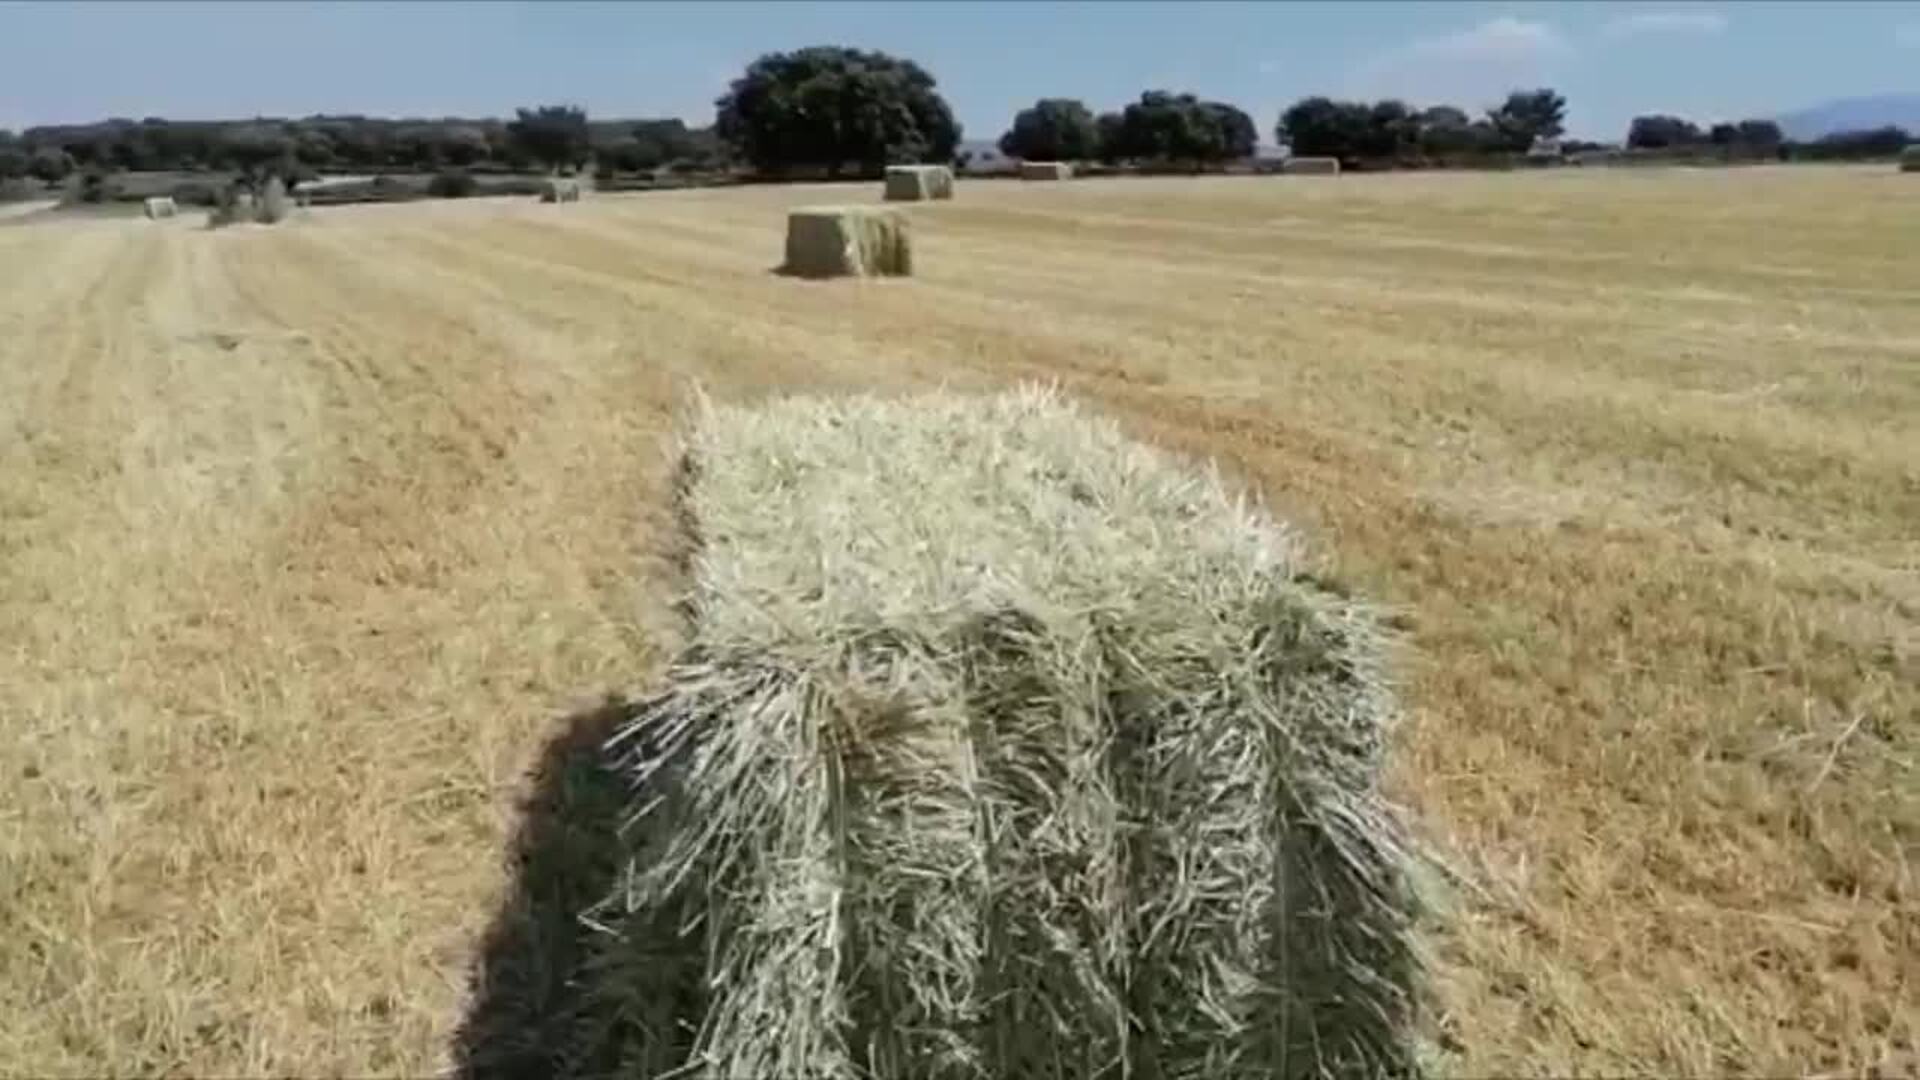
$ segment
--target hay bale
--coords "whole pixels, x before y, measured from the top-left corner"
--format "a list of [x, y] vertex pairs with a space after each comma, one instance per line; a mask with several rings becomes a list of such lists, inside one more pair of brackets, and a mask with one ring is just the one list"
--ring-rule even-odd
[[934, 165], [887, 166], [885, 175], [884, 198], [888, 201], [915, 201], [951, 199], [953, 194], [953, 175], [950, 167]]
[[897, 211], [880, 207], [855, 205], [800, 207], [789, 212], [783, 272], [803, 277], [874, 276], [906, 276], [912, 273], [911, 237], [907, 219]]
[[1905, 146], [1900, 159], [1900, 171], [1905, 172], [1920, 172], [1920, 143]]
[[178, 209], [175, 199], [169, 196], [151, 197], [144, 200], [144, 212], [147, 219], [152, 220], [175, 217], [178, 213]]
[[262, 189], [255, 212], [255, 220], [262, 224], [277, 224], [283, 221], [290, 215], [292, 207], [288, 197], [284, 181], [277, 175], [268, 178]]
[[1063, 162], [1044, 162], [1022, 161], [1019, 167], [1019, 175], [1022, 180], [1048, 181], [1072, 179], [1073, 169], [1071, 164]]
[[1376, 789], [1393, 699], [1383, 683], [1384, 645], [1369, 610], [1306, 577], [1293, 536], [1221, 488], [1042, 391], [990, 398], [830, 399], [702, 409], [688, 442], [684, 511], [704, 546], [692, 563], [693, 638], [657, 695], [614, 742], [637, 793], [626, 889], [597, 916], [622, 918], [608, 944], [597, 1006], [644, 1032], [627, 1076], [654, 1076], [699, 1063], [701, 1076], [1218, 1077], [1403, 1076], [1415, 1072], [1420, 963], [1409, 932], [1416, 905], [1401, 834]]
[[539, 196], [541, 203], [564, 203], [581, 201], [581, 187], [578, 180], [570, 177], [549, 177], [544, 180]]
[[1300, 157], [1296, 156], [1287, 158], [1282, 165], [1282, 173], [1286, 175], [1339, 175], [1341, 170], [1339, 159], [1334, 157], [1314, 156]]

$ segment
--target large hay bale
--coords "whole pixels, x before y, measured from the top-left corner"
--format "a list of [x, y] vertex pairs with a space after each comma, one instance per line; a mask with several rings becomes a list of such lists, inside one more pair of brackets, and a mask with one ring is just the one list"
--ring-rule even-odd
[[1905, 146], [1900, 159], [1900, 168], [1902, 172], [1920, 172], [1920, 143]]
[[147, 219], [152, 220], [175, 217], [178, 213], [178, 209], [175, 199], [170, 196], [150, 197], [144, 200], [144, 212]]
[[688, 442], [684, 511], [704, 546], [692, 561], [693, 638], [656, 696], [617, 739], [638, 799], [620, 937], [610, 940], [599, 1006], [643, 1032], [627, 1076], [654, 1076], [698, 1062], [700, 1077], [1398, 1077], [1417, 1071], [1414, 1028], [1420, 966], [1409, 928], [1416, 906], [1400, 832], [1376, 790], [1390, 704], [1380, 635], [1367, 609], [1306, 577], [1293, 537], [1220, 487], [1041, 391], [989, 398], [789, 400], [759, 407], [704, 407]]
[[1051, 181], [1072, 179], [1073, 167], [1070, 163], [1022, 161], [1019, 167], [1019, 175], [1022, 180]]
[[292, 207], [284, 182], [278, 175], [269, 177], [262, 189], [255, 212], [255, 220], [262, 224], [277, 224], [283, 221], [290, 215]]
[[900, 212], [870, 205], [800, 207], [789, 212], [784, 272], [803, 277], [870, 276], [906, 276], [912, 274], [911, 233], [906, 219]]
[[1283, 163], [1282, 172], [1287, 175], [1339, 175], [1341, 171], [1340, 162], [1336, 157], [1312, 156], [1287, 158]]
[[544, 180], [539, 196], [541, 203], [563, 203], [581, 201], [581, 188], [578, 180], [570, 177], [549, 177]]
[[885, 175], [884, 198], [889, 201], [914, 201], [952, 199], [954, 182], [951, 167], [936, 165], [887, 166]]

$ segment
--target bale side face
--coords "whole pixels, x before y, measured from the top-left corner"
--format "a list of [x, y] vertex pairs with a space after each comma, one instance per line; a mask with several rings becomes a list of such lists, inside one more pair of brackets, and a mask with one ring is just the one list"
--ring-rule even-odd
[[819, 278], [847, 276], [906, 276], [912, 273], [911, 238], [907, 220], [898, 212], [867, 206], [797, 208], [789, 213], [784, 271], [795, 276]]
[[1283, 173], [1290, 175], [1339, 175], [1341, 170], [1339, 160], [1332, 157], [1289, 157], [1282, 166]]
[[933, 198], [930, 175], [923, 168], [912, 166], [891, 166], [886, 169], [883, 196], [886, 201], [923, 201]]
[[1072, 175], [1072, 164], [1061, 162], [1029, 162], [1023, 161], [1020, 165], [1019, 176], [1024, 180], [1051, 181], [1071, 179]]
[[145, 215], [149, 220], [177, 216], [177, 206], [175, 200], [171, 197], [151, 197], [145, 200]]
[[576, 202], [580, 200], [580, 186], [577, 180], [570, 178], [546, 178], [538, 199], [543, 203], [557, 203]]
[[632, 927], [690, 926], [671, 948], [651, 936], [629, 978], [631, 1013], [658, 999], [661, 954], [702, 971], [670, 1036], [648, 1047], [650, 1076], [702, 1059], [714, 1075], [1302, 1078], [1413, 1073], [1418, 964], [1408, 928], [1415, 907], [1397, 827], [1376, 792], [1391, 698], [1382, 683], [1383, 649], [1368, 612], [1297, 575], [1292, 538], [1219, 488], [1041, 392], [987, 398], [797, 400], [704, 412], [688, 444], [687, 508], [706, 546], [696, 564], [694, 644], [625, 735], [642, 811], [627, 905]]
[[1904, 172], [1920, 172], [1920, 144], [1908, 145], [1903, 151], [1900, 161], [1900, 169]]
[[288, 196], [284, 182], [276, 175], [268, 179], [262, 191], [256, 211], [256, 220], [263, 224], [277, 224], [286, 219], [291, 211], [291, 202]]

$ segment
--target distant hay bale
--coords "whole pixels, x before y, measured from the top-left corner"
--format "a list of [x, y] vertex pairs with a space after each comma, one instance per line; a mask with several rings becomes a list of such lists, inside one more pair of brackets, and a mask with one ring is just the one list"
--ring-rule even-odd
[[701, 544], [691, 584], [692, 642], [614, 744], [637, 799], [624, 889], [593, 917], [618, 919], [593, 994], [639, 1033], [627, 1075], [867, 1077], [1384, 1077], [1416, 1074], [1421, 965], [1411, 926], [1419, 909], [1402, 834], [1376, 788], [1392, 707], [1380, 633], [1368, 609], [1306, 576], [1294, 537], [1221, 487], [1042, 391], [987, 397], [793, 399], [760, 406], [703, 406], [688, 438], [683, 510]]
[[1282, 165], [1282, 173], [1288, 175], [1339, 175], [1341, 171], [1339, 158], [1323, 156], [1312, 156], [1302, 157], [1297, 156], [1287, 158]]
[[1905, 146], [1900, 159], [1900, 171], [1905, 172], [1920, 172], [1920, 143]]
[[1070, 163], [1022, 161], [1019, 167], [1019, 175], [1022, 180], [1039, 181], [1051, 181], [1072, 179], [1073, 167]]
[[889, 201], [915, 201], [952, 199], [954, 181], [951, 167], [936, 165], [898, 165], [887, 167], [885, 175], [884, 198]]
[[581, 201], [581, 186], [579, 180], [569, 177], [548, 177], [544, 182], [539, 197], [541, 203], [564, 203]]
[[251, 223], [274, 225], [284, 221], [292, 214], [292, 202], [288, 196], [285, 182], [279, 176], [271, 176], [265, 181], [257, 195], [237, 184], [228, 186], [219, 193], [217, 205], [208, 217], [208, 228], [219, 228], [231, 225]]
[[175, 217], [178, 213], [178, 209], [175, 199], [169, 196], [149, 197], [144, 202], [144, 210], [146, 218], [150, 220]]
[[291, 203], [288, 197], [284, 181], [278, 175], [269, 177], [262, 189], [256, 209], [255, 220], [262, 224], [277, 224], [285, 220], [291, 212]]
[[783, 272], [803, 277], [874, 276], [906, 276], [912, 273], [911, 235], [907, 219], [897, 211], [870, 205], [800, 207], [789, 212]]

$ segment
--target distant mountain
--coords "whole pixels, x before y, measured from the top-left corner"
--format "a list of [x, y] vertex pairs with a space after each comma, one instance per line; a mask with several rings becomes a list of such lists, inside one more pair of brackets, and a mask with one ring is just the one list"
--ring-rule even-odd
[[1875, 128], [1890, 125], [1901, 127], [1914, 134], [1920, 134], [1920, 93], [1899, 93], [1839, 99], [1776, 117], [1783, 132], [1789, 139], [1810, 140], [1839, 131]]

